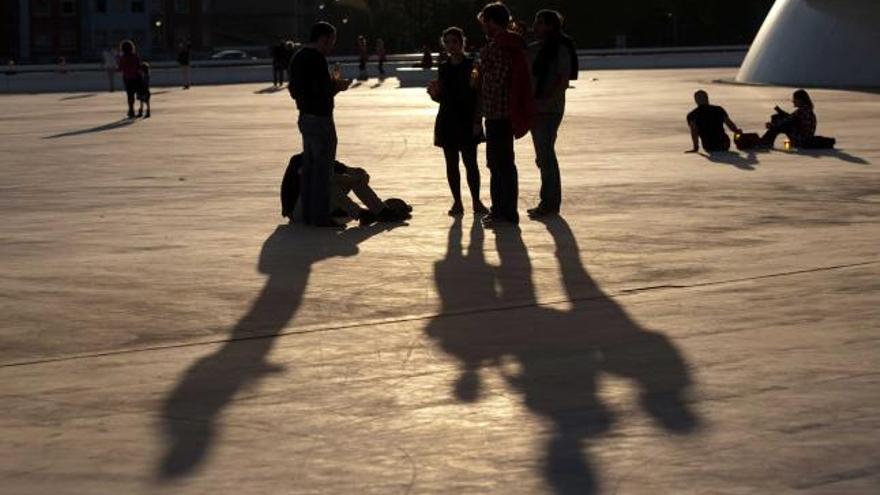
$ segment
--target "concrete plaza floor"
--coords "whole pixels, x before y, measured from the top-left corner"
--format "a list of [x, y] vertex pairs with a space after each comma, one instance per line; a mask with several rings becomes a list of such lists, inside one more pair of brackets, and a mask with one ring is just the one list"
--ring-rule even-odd
[[[246, 85], [156, 91], [151, 120], [123, 121], [123, 95], [102, 93], [0, 96], [0, 491], [9, 494], [395, 493], [874, 494], [880, 492], [880, 95], [856, 92], [814, 90], [820, 134], [837, 136], [840, 150], [826, 153], [683, 154], [690, 144], [684, 120], [694, 90], [703, 86], [745, 129], [758, 130], [775, 104], [786, 106], [791, 89], [712, 83], [736, 74], [732, 69], [583, 72], [572, 90], [558, 146], [564, 181], [563, 219], [484, 232], [468, 214], [459, 222], [445, 215], [450, 203], [441, 152], [431, 145], [435, 106], [420, 89], [368, 82], [337, 99], [340, 160], [369, 169], [380, 195], [404, 197], [416, 207], [409, 225], [329, 232], [287, 226], [279, 215], [278, 186], [289, 155], [300, 147], [288, 94]], [[522, 209], [535, 203], [539, 182], [528, 137], [517, 143]]]

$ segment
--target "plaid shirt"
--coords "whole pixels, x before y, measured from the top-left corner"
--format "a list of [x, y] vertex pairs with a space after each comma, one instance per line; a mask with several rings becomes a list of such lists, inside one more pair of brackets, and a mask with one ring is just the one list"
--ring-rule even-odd
[[798, 108], [791, 116], [792, 129], [790, 133], [793, 141], [798, 145], [802, 144], [808, 139], [814, 137], [817, 126], [817, 119], [815, 113], [810, 109]]
[[512, 67], [513, 63], [510, 56], [493, 42], [481, 49], [480, 56], [481, 94], [483, 116], [487, 119], [501, 119], [509, 117], [509, 96], [512, 80]]

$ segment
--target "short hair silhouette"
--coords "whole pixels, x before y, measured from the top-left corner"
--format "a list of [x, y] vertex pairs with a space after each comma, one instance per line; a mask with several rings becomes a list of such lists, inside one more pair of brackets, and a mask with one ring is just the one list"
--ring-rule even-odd
[[542, 9], [536, 13], [536, 19], [540, 19], [543, 23], [557, 32], [561, 30], [564, 23], [564, 17], [557, 11], [549, 9]]
[[458, 38], [462, 45], [466, 44], [465, 43], [465, 36], [464, 31], [460, 28], [456, 26], [446, 28], [442, 33], [441, 38], [441, 45], [445, 46], [445, 41], [447, 36], [453, 36]]
[[316, 42], [323, 37], [335, 35], [337, 29], [331, 24], [327, 22], [323, 21], [319, 21], [313, 25], [310, 33], [309, 42]]
[[510, 22], [511, 16], [510, 12], [506, 5], [502, 2], [498, 1], [487, 4], [481, 11], [478, 16], [478, 20], [484, 23], [492, 22], [506, 29]]

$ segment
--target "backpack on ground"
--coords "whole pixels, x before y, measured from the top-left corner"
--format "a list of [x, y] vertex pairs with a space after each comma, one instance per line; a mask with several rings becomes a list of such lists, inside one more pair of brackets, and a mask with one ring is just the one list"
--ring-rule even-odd
[[761, 147], [762, 143], [761, 137], [756, 133], [740, 133], [734, 135], [734, 141], [735, 145], [738, 150], [749, 150]]
[[813, 136], [806, 139], [801, 147], [804, 149], [833, 149], [836, 144], [836, 139], [831, 137], [817, 136]]
[[300, 194], [300, 174], [303, 164], [303, 155], [301, 153], [293, 155], [290, 159], [289, 163], [283, 177], [280, 193], [282, 216], [292, 218], [294, 209]]

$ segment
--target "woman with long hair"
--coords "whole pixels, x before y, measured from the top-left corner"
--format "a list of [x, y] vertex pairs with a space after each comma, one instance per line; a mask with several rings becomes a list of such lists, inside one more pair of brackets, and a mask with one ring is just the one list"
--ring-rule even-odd
[[464, 213], [460, 189], [459, 155], [466, 169], [468, 187], [471, 195], [474, 214], [487, 214], [488, 210], [480, 199], [480, 174], [477, 162], [477, 146], [483, 139], [483, 135], [478, 106], [478, 94], [471, 84], [471, 73], [474, 67], [474, 59], [464, 53], [465, 39], [463, 30], [457, 27], [450, 27], [443, 31], [441, 42], [449, 56], [439, 65], [438, 80], [432, 82], [428, 89], [431, 98], [440, 104], [435, 124], [435, 145], [443, 149], [446, 163], [446, 175], [453, 198], [453, 205], [447, 213], [451, 216], [458, 216]]

